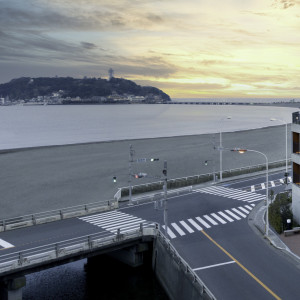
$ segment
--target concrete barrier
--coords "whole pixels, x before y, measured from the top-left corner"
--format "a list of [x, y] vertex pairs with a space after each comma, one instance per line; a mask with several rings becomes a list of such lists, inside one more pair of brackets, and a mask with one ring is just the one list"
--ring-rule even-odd
[[152, 264], [154, 272], [170, 299], [175, 300], [189, 299], [190, 300], [210, 300], [215, 298], [212, 294], [185, 262], [181, 259], [166, 241], [158, 236], [154, 243]]

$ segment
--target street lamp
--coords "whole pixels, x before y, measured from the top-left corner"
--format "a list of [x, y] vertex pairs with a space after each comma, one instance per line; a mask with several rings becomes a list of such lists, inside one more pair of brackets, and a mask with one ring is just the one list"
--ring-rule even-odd
[[267, 155], [261, 152], [256, 150], [244, 149], [239, 148], [235, 148], [230, 151], [233, 151], [237, 152], [241, 154], [242, 154], [246, 152], [254, 152], [263, 155], [266, 160], [266, 197], [267, 209], [266, 220], [266, 224], [265, 233], [268, 238], [269, 234], [269, 204], [268, 187], [268, 160]]
[[280, 119], [272, 118], [271, 117], [270, 121], [278, 121], [284, 123], [286, 128], [286, 173], [285, 171], [286, 182], [287, 184], [288, 170], [288, 131], [287, 127], [288, 123], [285, 121]]
[[222, 118], [219, 120], [220, 125], [219, 123], [220, 131], [220, 144], [219, 148], [220, 154], [220, 181], [222, 181], [222, 154], [223, 150], [222, 141], [222, 133], [221, 122], [226, 119], [231, 119], [231, 116], [227, 116]]

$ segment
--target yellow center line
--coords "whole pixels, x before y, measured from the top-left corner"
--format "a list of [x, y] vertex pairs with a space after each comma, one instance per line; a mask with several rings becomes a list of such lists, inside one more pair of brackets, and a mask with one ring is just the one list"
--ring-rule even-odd
[[249, 275], [257, 282], [275, 298], [275, 299], [279, 300], [282, 299], [278, 296], [269, 288], [260, 280], [251, 272], [236, 259], [227, 251], [213, 239], [203, 230], [201, 232], [212, 242], [228, 256], [233, 260]]

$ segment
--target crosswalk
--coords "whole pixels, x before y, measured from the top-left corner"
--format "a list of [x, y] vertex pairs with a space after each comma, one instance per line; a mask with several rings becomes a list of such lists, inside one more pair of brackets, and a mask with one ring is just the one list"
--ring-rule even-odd
[[[219, 225], [223, 225], [237, 221], [239, 221], [246, 218], [255, 205], [254, 203], [245, 205], [229, 209], [225, 209], [224, 211], [220, 211], [213, 213], [207, 214], [189, 219], [171, 223], [168, 227], [168, 234], [171, 239], [174, 239], [178, 237], [184, 236], [188, 234], [203, 230], [204, 229], [208, 229]], [[166, 230], [164, 224], [162, 227]]]
[[[259, 184], [248, 186], [250, 187], [243, 188], [243, 190], [248, 191], [249, 191], [253, 192], [262, 190], [266, 189], [266, 184], [264, 183], [259, 183]], [[279, 186], [283, 184], [285, 184], [285, 179], [281, 178], [282, 179], [279, 179], [271, 181], [268, 182], [269, 188], [271, 188]], [[288, 184], [292, 182], [292, 177], [290, 176], [287, 178], [287, 182]]]
[[10, 243], [2, 239], [0, 239], [0, 251], [1, 249], [5, 249], [10, 248], [15, 246]]
[[81, 220], [102, 228], [112, 233], [116, 234], [119, 228], [123, 234], [127, 232], [134, 230], [139, 229], [141, 224], [143, 224], [143, 227], [148, 227], [153, 225], [155, 223], [150, 222], [129, 214], [123, 212], [117, 211], [109, 211], [111, 212], [102, 213], [90, 216], [82, 217], [78, 218]]
[[210, 194], [224, 197], [229, 198], [236, 200], [250, 203], [263, 200], [265, 199], [265, 196], [252, 192], [245, 191], [237, 189], [220, 186], [211, 186], [209, 187], [193, 190], [197, 192]]

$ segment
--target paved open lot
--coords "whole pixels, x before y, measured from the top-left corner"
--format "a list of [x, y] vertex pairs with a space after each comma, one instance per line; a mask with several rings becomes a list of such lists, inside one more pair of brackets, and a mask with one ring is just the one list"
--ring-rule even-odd
[[[215, 160], [217, 171], [219, 167], [219, 152], [213, 149], [213, 134], [206, 135], [145, 139], [120, 141], [26, 149], [10, 152], [0, 152], [0, 218], [5, 218], [104, 200], [112, 199], [118, 188], [124, 186], [128, 186], [129, 147], [131, 143], [135, 151], [135, 158], [142, 158], [159, 157], [160, 161], [152, 163], [133, 163], [133, 172], [144, 172], [154, 176], [161, 176], [163, 165], [163, 160], [168, 160], [168, 178], [176, 178], [211, 172], [214, 164], [210, 161], [205, 167], [204, 160]], [[223, 146], [228, 148], [237, 147], [245, 147], [266, 153], [270, 162], [285, 159], [285, 126], [280, 126], [230, 133], [223, 133]], [[241, 155], [234, 152], [224, 152], [223, 161], [223, 169], [231, 169], [244, 166], [265, 163], [263, 156], [255, 153], [248, 153]], [[145, 179], [133, 179], [133, 185], [158, 180], [151, 178]], [[113, 184], [112, 177], [117, 175], [117, 183]], [[215, 141], [218, 145], [219, 135], [215, 134]], [[290, 150], [290, 136], [288, 144]]]

